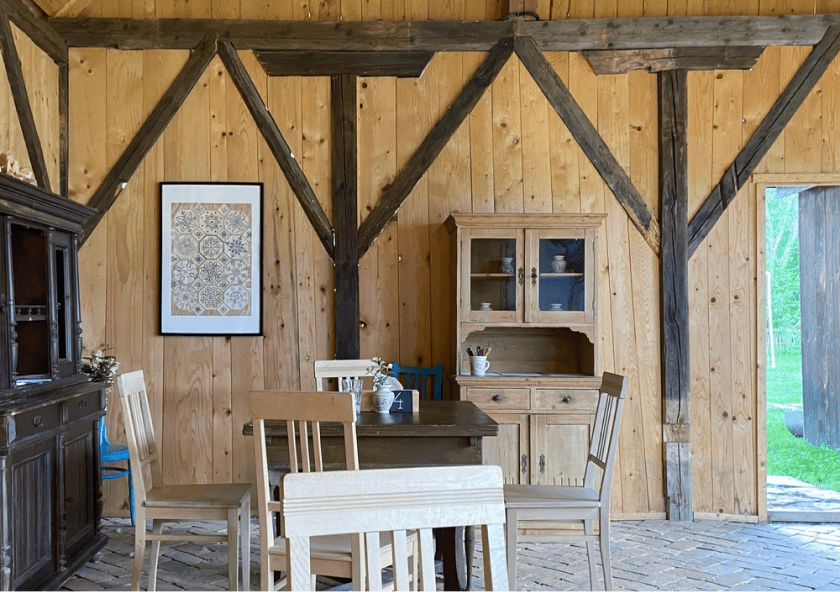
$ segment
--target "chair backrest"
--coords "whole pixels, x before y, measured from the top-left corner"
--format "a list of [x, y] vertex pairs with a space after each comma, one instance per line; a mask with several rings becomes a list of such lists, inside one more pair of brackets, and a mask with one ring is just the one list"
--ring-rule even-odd
[[317, 391], [325, 391], [325, 380], [333, 378], [337, 379], [344, 378], [359, 378], [366, 380], [368, 389], [372, 388], [373, 382], [373, 376], [368, 370], [375, 366], [373, 359], [354, 359], [350, 360], [316, 360], [314, 364], [314, 371]]
[[427, 400], [427, 382], [431, 382], [431, 389], [429, 389], [433, 394], [431, 398], [438, 400], [442, 399], [443, 368], [442, 363], [430, 368], [422, 367], [404, 366], [395, 361], [393, 364], [392, 375], [401, 381], [405, 389], [413, 389], [419, 391], [421, 400]]
[[[252, 419], [255, 450], [258, 510], [260, 525], [260, 539], [261, 549], [269, 549], [277, 536], [273, 516], [281, 511], [283, 503], [274, 500], [270, 490], [265, 424], [266, 420], [286, 421], [290, 471], [294, 473], [311, 471], [313, 463], [316, 472], [323, 471], [323, 462], [320, 431], [320, 422], [340, 422], [343, 427], [346, 463], [348, 469], [359, 469], [355, 423], [356, 417], [353, 393], [339, 392], [257, 391], [251, 391], [249, 403], [250, 415]], [[309, 443], [311, 433], [312, 446], [311, 457]]]
[[406, 531], [418, 530], [421, 590], [435, 590], [434, 555], [431, 529], [469, 525], [482, 525], [485, 590], [506, 589], [508, 583], [505, 556], [504, 524], [505, 518], [502, 473], [497, 465], [460, 466], [383, 469], [286, 475], [282, 481], [285, 534], [289, 541], [290, 589], [311, 590], [309, 537], [334, 534], [365, 533], [367, 576], [371, 591], [381, 589], [379, 533], [391, 532], [393, 537], [395, 590], [408, 590], [408, 577]]
[[618, 446], [621, 422], [627, 389], [629, 384], [629, 378], [606, 372], [603, 376], [587, 462], [584, 480], [584, 487], [594, 487], [600, 472], [600, 481], [598, 487], [601, 499], [609, 508], [609, 502], [614, 464]]
[[142, 506], [146, 492], [152, 488], [156, 481], [160, 486], [162, 472], [160, 455], [154, 432], [142, 369], [117, 376], [116, 381], [122, 406], [134, 488], [135, 504]]

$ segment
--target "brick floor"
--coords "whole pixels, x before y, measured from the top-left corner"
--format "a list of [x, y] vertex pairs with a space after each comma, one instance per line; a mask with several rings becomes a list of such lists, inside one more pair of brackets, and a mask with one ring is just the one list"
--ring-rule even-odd
[[[712, 521], [685, 522], [651, 521], [613, 521], [611, 543], [615, 589], [635, 590], [840, 590], [840, 524], [771, 523], [762, 525]], [[157, 586], [159, 590], [227, 590], [226, 545], [185, 542], [161, 545]], [[519, 544], [517, 588], [523, 590], [588, 590], [588, 569], [583, 546]], [[103, 531], [110, 540], [97, 559], [82, 567], [64, 586], [64, 590], [129, 590], [133, 550], [133, 529], [127, 519], [108, 518], [103, 521]], [[259, 589], [258, 550], [258, 522], [252, 519], [251, 588]], [[476, 584], [482, 588], [480, 555], [476, 560]], [[224, 524], [205, 523], [197, 526], [210, 531], [224, 528]], [[140, 586], [147, 587], [145, 575]]]

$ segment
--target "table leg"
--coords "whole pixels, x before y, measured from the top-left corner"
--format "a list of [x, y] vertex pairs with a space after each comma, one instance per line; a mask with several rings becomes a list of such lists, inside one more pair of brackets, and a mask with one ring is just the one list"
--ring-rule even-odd
[[455, 527], [451, 528], [434, 529], [437, 545], [437, 551], [443, 562], [443, 577], [445, 590], [454, 591], [471, 590], [471, 570], [475, 546], [473, 539], [474, 527]]

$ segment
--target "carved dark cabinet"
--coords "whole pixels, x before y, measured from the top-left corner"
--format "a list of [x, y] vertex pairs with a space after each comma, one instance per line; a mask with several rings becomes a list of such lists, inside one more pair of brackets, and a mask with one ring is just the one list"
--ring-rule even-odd
[[85, 220], [94, 212], [88, 208], [11, 178], [0, 175], [0, 378], [0, 590], [56, 589], [103, 546], [107, 539], [99, 531], [102, 502], [97, 426], [105, 410], [106, 392], [101, 383], [91, 383], [81, 371], [81, 333], [78, 295], [77, 240]]

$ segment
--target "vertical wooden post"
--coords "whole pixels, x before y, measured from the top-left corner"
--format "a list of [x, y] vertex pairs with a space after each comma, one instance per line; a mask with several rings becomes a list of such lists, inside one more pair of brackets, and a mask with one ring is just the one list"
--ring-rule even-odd
[[661, 255], [662, 344], [663, 424], [663, 456], [665, 479], [665, 501], [668, 520], [693, 520], [691, 475], [690, 418], [690, 376], [687, 219], [688, 186], [687, 175], [687, 74], [684, 69], [660, 72], [658, 80], [659, 104]]
[[335, 282], [335, 359], [356, 359], [360, 357], [359, 262], [357, 200], [358, 195], [357, 176], [356, 75], [336, 75], [331, 77], [331, 126], [333, 131], [332, 146], [332, 182], [333, 222], [335, 242], [334, 274]]

